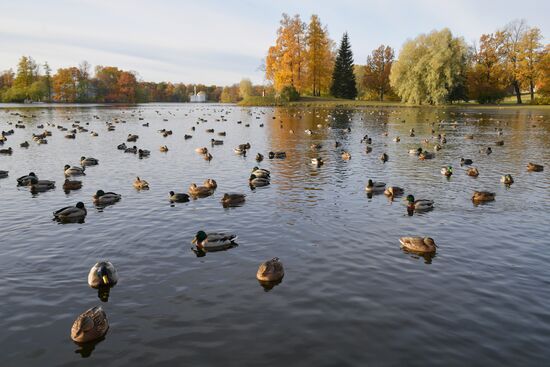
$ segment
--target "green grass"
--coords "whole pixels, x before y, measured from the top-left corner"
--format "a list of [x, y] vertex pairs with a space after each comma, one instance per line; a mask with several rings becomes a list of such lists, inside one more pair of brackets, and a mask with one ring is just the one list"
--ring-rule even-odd
[[347, 107], [380, 107], [403, 108], [460, 108], [489, 109], [500, 108], [523, 109], [541, 108], [546, 109], [550, 108], [550, 105], [533, 105], [529, 104], [530, 99], [527, 94], [524, 99], [524, 104], [518, 106], [515, 102], [515, 97], [505, 99], [501, 104], [488, 104], [482, 105], [474, 102], [449, 104], [436, 106], [430, 105], [412, 105], [397, 101], [375, 101], [353, 100], [341, 99], [329, 97], [316, 97], [306, 96], [302, 97], [297, 101], [283, 103], [272, 97], [252, 97], [238, 103], [242, 106], [273, 106], [296, 107], [311, 107], [324, 108]]

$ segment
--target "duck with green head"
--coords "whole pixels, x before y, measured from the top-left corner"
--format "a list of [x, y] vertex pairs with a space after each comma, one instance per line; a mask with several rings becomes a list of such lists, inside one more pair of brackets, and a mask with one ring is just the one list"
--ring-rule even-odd
[[449, 166], [441, 168], [441, 174], [447, 177], [449, 177], [453, 174], [453, 170], [452, 166]]
[[431, 200], [425, 199], [421, 199], [415, 200], [415, 198], [413, 195], [409, 195], [406, 197], [407, 203], [407, 208], [411, 210], [420, 211], [427, 211], [433, 209], [434, 202]]
[[113, 204], [117, 202], [121, 199], [121, 195], [113, 192], [105, 192], [102, 190], [98, 190], [94, 196], [93, 194], [92, 200], [93, 198], [93, 203], [97, 205], [106, 205]]
[[213, 232], [207, 233], [201, 230], [196, 233], [196, 234], [191, 243], [194, 244], [200, 249], [210, 251], [224, 250], [235, 246], [236, 245], [234, 241], [237, 239], [237, 236], [233, 234], [218, 232]]

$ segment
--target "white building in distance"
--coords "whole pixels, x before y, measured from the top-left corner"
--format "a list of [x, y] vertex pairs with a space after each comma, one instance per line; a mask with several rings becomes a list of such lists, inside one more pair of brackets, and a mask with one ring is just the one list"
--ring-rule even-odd
[[192, 103], [202, 103], [206, 102], [206, 94], [204, 91], [196, 92], [196, 85], [194, 88], [194, 93], [189, 95], [189, 101]]

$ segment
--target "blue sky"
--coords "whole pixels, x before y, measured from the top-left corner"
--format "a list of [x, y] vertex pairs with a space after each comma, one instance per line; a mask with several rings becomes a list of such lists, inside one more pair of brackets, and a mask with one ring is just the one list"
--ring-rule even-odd
[[260, 84], [264, 79], [259, 67], [269, 46], [273, 44], [281, 13], [298, 14], [307, 21], [312, 14], [317, 14], [328, 27], [331, 38], [338, 41], [344, 31], [348, 31], [356, 63], [363, 63], [371, 50], [381, 44], [387, 44], [399, 50], [404, 41], [419, 34], [446, 27], [469, 43], [477, 40], [482, 33], [492, 32], [512, 20], [522, 18], [530, 25], [540, 27], [548, 43], [549, 27], [550, 1], [472, 0], [457, 1], [433, 0], [362, 0], [315, 1], [311, 0], [241, 1], [205, 0], [188, 1], [160, 0], [151, 1], [136, 0], [0, 0], [0, 70], [14, 68], [20, 55], [30, 55], [40, 63], [48, 61], [53, 69], [76, 65], [83, 59], [94, 65], [110, 65], [136, 71], [143, 80], [228, 85], [247, 77]]

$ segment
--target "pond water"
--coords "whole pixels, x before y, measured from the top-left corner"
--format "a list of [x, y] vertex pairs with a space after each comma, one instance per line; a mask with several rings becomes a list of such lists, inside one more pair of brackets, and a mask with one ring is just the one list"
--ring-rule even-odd
[[[550, 266], [550, 175], [550, 111], [531, 109], [417, 109], [413, 108], [313, 109], [242, 108], [228, 105], [152, 104], [135, 106], [9, 107], [0, 108], [0, 130], [16, 130], [0, 149], [14, 148], [13, 155], [0, 155], [0, 169], [9, 171], [9, 178], [0, 179], [0, 231], [0, 352], [3, 366], [54, 366], [217, 365], [357, 366], [361, 365], [456, 366], [547, 365], [550, 358]], [[70, 340], [70, 327], [79, 313], [101, 303], [111, 324], [104, 341], [80, 347]], [[365, 188], [368, 178], [404, 188], [407, 193], [436, 202], [434, 211], [409, 216], [402, 198], [391, 201], [383, 195], [367, 196]], [[198, 257], [191, 249], [191, 238], [199, 230], [224, 230], [238, 234], [238, 247]], [[88, 269], [104, 258], [116, 265], [120, 279], [105, 303], [87, 283]], [[78, 165], [80, 156], [96, 157], [100, 165], [86, 168], [82, 189], [67, 194], [62, 190], [64, 164]], [[213, 196], [173, 205], [168, 201], [168, 191], [186, 192], [191, 183], [201, 184], [207, 178], [214, 178], [219, 185]], [[278, 256], [286, 268], [283, 282], [270, 289], [264, 289], [255, 278], [259, 263]], [[421, 257], [401, 250], [400, 236], [431, 236], [439, 246], [435, 257]], [[83, 200], [89, 212], [84, 223], [60, 224], [52, 221], [52, 211]], [[40, 179], [56, 180], [56, 189], [36, 195], [16, 185], [16, 178], [33, 170]], [[420, 146], [433, 151], [432, 129], [445, 134], [447, 142], [432, 160], [421, 161], [407, 151]], [[252, 167], [258, 165], [271, 171], [271, 185], [251, 191], [247, 181]], [[122, 201], [103, 209], [93, 207], [91, 197], [99, 189], [121, 193]], [[140, 135], [135, 145], [152, 151], [148, 159], [116, 150], [130, 133]], [[219, 201], [225, 192], [246, 193], [244, 206], [225, 209]], [[475, 206], [470, 199], [475, 189], [496, 192], [496, 201]], [[83, 131], [70, 140], [52, 123], [71, 129], [75, 121], [98, 136]], [[459, 158], [471, 158], [481, 174], [476, 178], [467, 176]], [[40, 124], [53, 133], [44, 146], [32, 142], [32, 134], [41, 132]], [[151, 189], [140, 192], [131, 187], [136, 175], [148, 181]], [[252, 147], [246, 157], [234, 154], [233, 148], [248, 141]], [[207, 146], [214, 158], [209, 162], [195, 152], [195, 148]], [[526, 172], [528, 161], [545, 165], [544, 172]], [[454, 174], [447, 180], [439, 171], [445, 164], [454, 166]], [[516, 182], [508, 188], [499, 181], [502, 174], [511, 174]], [[286, 159], [268, 159], [268, 151], [286, 151]], [[364, 134], [372, 138], [372, 153], [365, 153]], [[309, 161], [319, 155], [326, 163], [317, 169]], [[341, 159], [341, 149], [351, 152], [351, 161]], [[223, 145], [211, 147], [211, 138], [225, 140]], [[158, 129], [172, 129], [173, 134], [163, 138]], [[259, 165], [254, 159], [258, 151], [266, 156]], [[390, 158], [385, 164], [378, 158], [384, 151]], [[309, 147], [317, 142], [323, 146], [317, 153]], [[107, 131], [106, 121], [114, 123], [115, 131]], [[31, 143], [28, 149], [18, 147], [25, 139]], [[489, 145], [493, 154], [478, 153]], [[159, 146], [168, 145], [168, 153], [160, 153]], [[26, 128], [14, 128], [19, 120]]]

